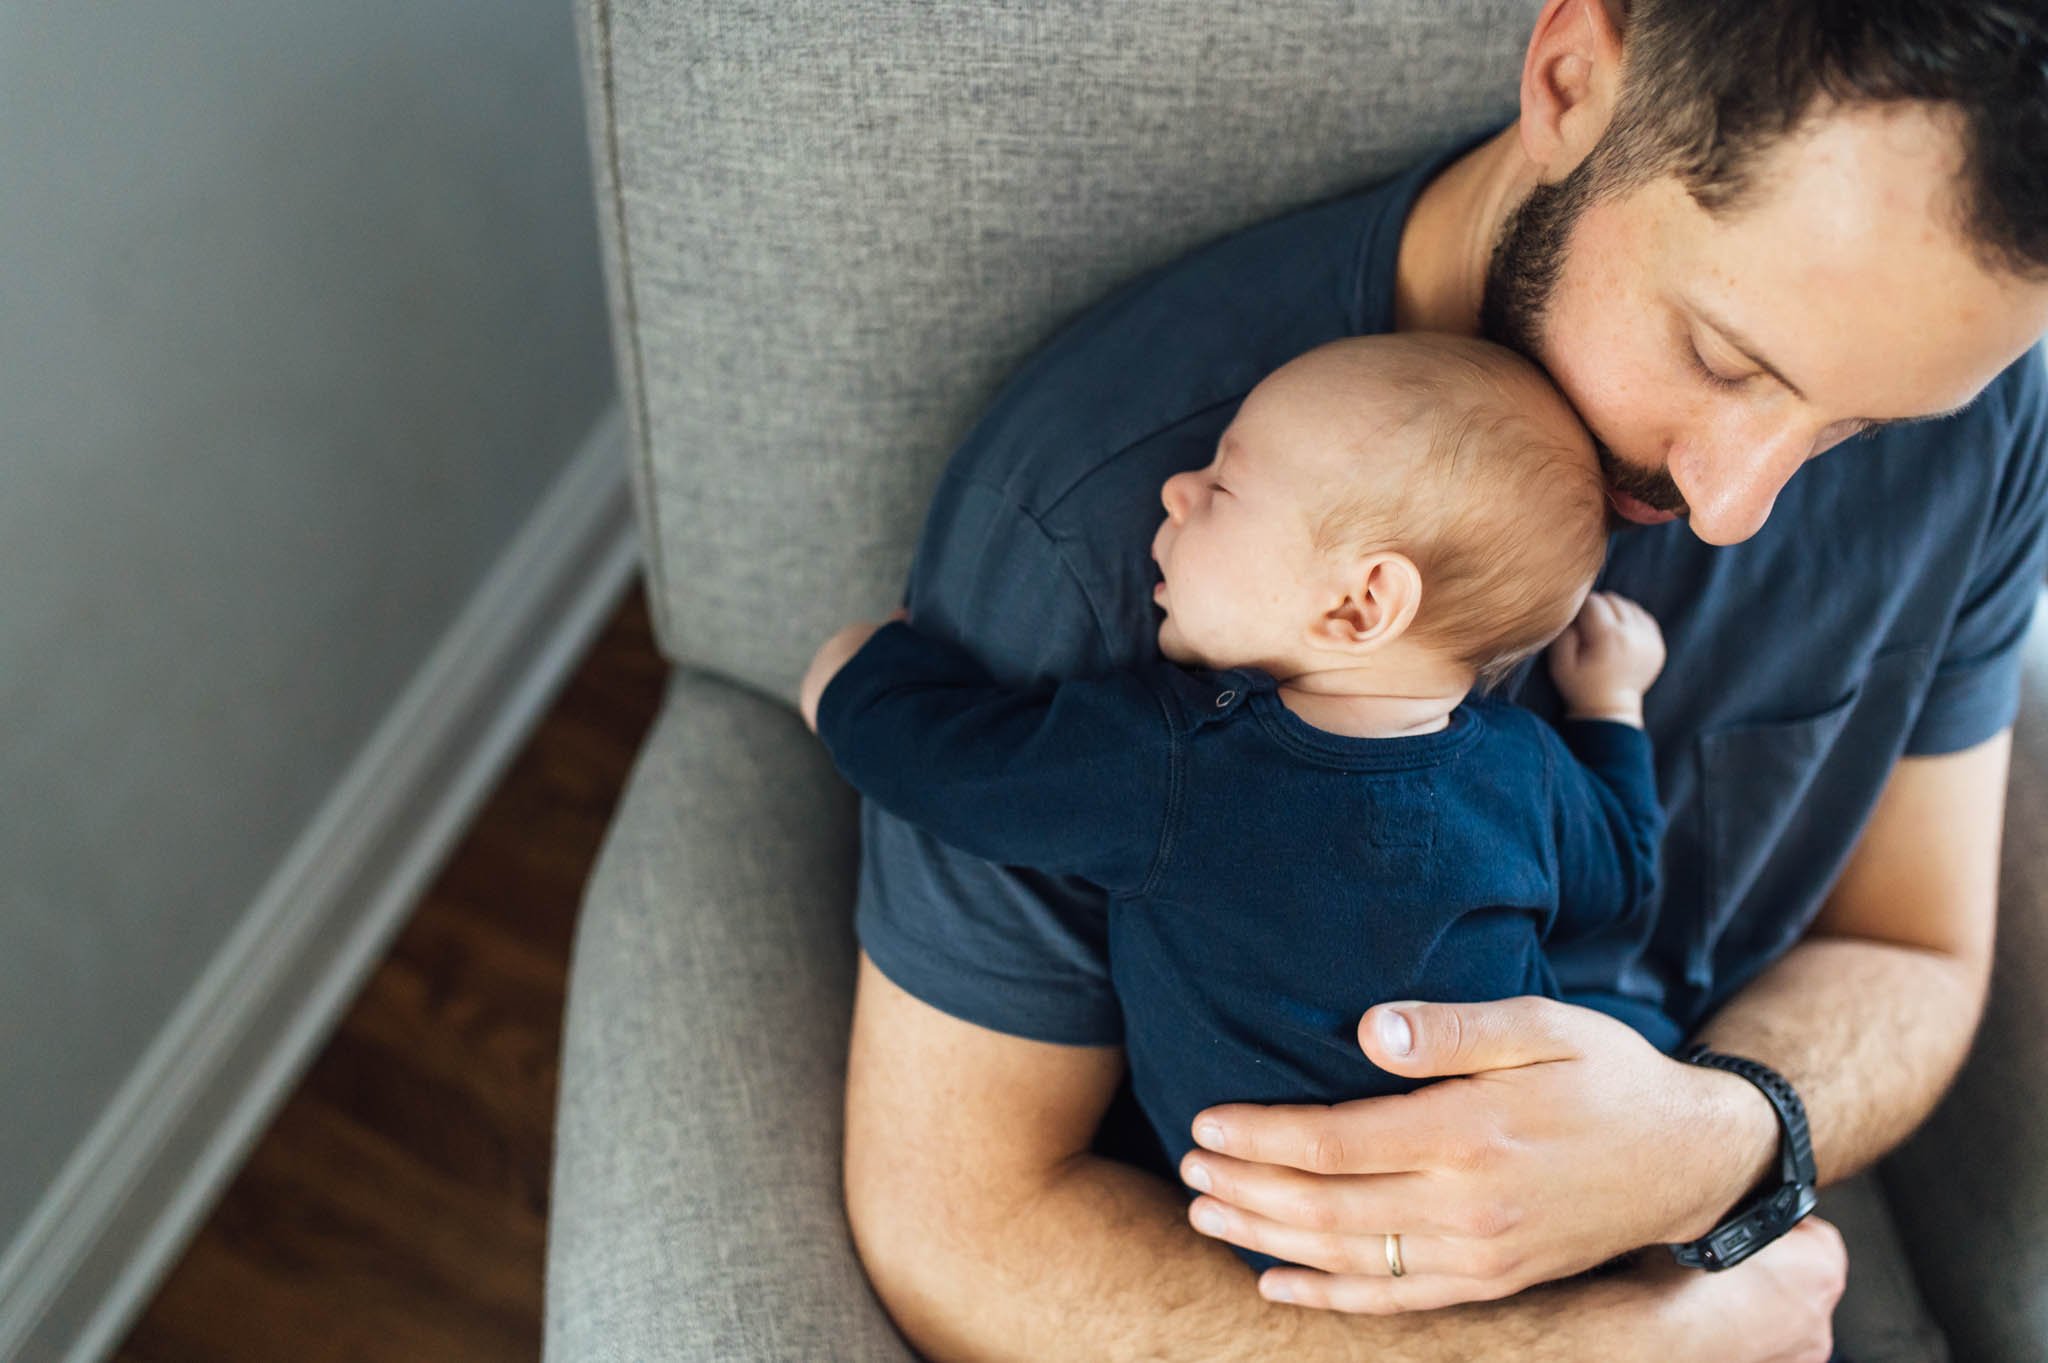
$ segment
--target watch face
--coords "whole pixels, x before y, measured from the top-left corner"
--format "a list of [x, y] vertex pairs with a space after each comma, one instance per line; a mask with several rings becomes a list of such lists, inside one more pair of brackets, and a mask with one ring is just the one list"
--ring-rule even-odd
[[1759, 1243], [1759, 1236], [1750, 1222], [1742, 1221], [1728, 1226], [1710, 1235], [1708, 1244], [1703, 1251], [1703, 1257], [1716, 1266], [1726, 1266], [1742, 1261]]
[[1737, 1265], [1785, 1233], [1813, 1210], [1817, 1204], [1817, 1191], [1809, 1184], [1790, 1184], [1760, 1195], [1751, 1204], [1735, 1213], [1730, 1220], [1693, 1245], [1671, 1247], [1681, 1263], [1716, 1271]]

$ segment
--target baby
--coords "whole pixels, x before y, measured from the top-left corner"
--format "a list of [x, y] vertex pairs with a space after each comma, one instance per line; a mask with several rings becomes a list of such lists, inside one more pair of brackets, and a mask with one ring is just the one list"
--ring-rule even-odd
[[[902, 623], [852, 625], [824, 642], [801, 685], [801, 707], [850, 783], [893, 813], [988, 861], [1086, 878], [1108, 891], [1108, 963], [1124, 1016], [1133, 1090], [1173, 1163], [1192, 1149], [1191, 1119], [1217, 1102], [1331, 1103], [1418, 1087], [1371, 1065], [1356, 1043], [1357, 1019], [1374, 1004], [1406, 998], [1459, 1003], [1558, 992], [1544, 943], [1618, 928], [1652, 907], [1662, 823], [1641, 701], [1665, 661], [1660, 630], [1640, 606], [1590, 589], [1605, 556], [1607, 506], [1592, 444], [1567, 404], [1536, 369], [1510, 352], [1473, 339], [1398, 334], [1335, 341], [1282, 366], [1249, 393], [1206, 467], [1167, 479], [1151, 553], [1158, 566], [1159, 651], [1168, 662], [1027, 690], [1000, 688], [965, 651]], [[1569, 717], [1556, 728], [1487, 692], [1544, 645]], [[1258, 1269], [1277, 1261], [1239, 1250]]]

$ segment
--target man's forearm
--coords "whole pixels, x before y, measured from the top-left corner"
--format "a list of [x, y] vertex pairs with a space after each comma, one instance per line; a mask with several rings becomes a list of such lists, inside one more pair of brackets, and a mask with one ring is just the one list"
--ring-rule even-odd
[[1478, 1358], [1512, 1358], [1530, 1363], [1576, 1363], [1587, 1358], [1665, 1360], [1673, 1356], [1651, 1325], [1662, 1325], [1650, 1287], [1624, 1276], [1575, 1280], [1536, 1288], [1505, 1301], [1397, 1316], [1350, 1315], [1272, 1304], [1258, 1295], [1252, 1273], [1232, 1252], [1187, 1226], [1184, 1198], [1156, 1176], [1089, 1154], [1077, 1157], [1006, 1211], [1000, 1222], [928, 1245], [931, 1257], [922, 1272], [870, 1262], [878, 1289], [912, 1342], [938, 1363], [1019, 1359], [1261, 1361], [1283, 1358], [1300, 1363], [1450, 1363]]
[[[1755, 1058], [1783, 1074], [1797, 1089], [1807, 1112], [1820, 1181], [1824, 1186], [1859, 1173], [1901, 1143], [1929, 1114], [1960, 1068], [1982, 1013], [1988, 980], [1985, 969], [1953, 955], [1864, 939], [1811, 935], [1796, 946], [1725, 1005], [1700, 1031], [1698, 1039], [1721, 1051]], [[1757, 1166], [1758, 1178], [1775, 1166], [1775, 1143]], [[1753, 1102], [1769, 1110], [1760, 1093]]]

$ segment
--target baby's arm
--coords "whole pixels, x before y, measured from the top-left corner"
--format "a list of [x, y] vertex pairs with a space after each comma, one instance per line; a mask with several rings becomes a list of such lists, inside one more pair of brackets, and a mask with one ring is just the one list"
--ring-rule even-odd
[[1665, 647], [1656, 621], [1640, 605], [1611, 593], [1594, 593], [1549, 651], [1550, 670], [1566, 703], [1566, 719], [1556, 726], [1570, 755], [1556, 754], [1556, 810], [1560, 873], [1560, 906], [1552, 940], [1605, 928], [1646, 907], [1655, 890], [1664, 818], [1657, 796], [1651, 747], [1643, 728], [1642, 697], [1665, 663]]
[[1083, 876], [1109, 889], [1136, 888], [1149, 876], [1167, 815], [1172, 748], [1163, 697], [1132, 672], [1024, 690], [1000, 687], [962, 648], [896, 623], [850, 626], [829, 638], [815, 657], [801, 689], [803, 709], [849, 783], [891, 813], [974, 855], [999, 863]]

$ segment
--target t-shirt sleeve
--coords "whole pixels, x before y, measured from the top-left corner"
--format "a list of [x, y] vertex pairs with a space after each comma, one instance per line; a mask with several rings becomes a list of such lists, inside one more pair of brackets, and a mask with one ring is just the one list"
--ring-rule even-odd
[[[1115, 1045], [1122, 1041], [1122, 1017], [1107, 970], [1107, 892], [1083, 878], [1002, 865], [960, 850], [872, 801], [864, 801], [855, 929], [862, 949], [890, 980], [928, 1005], [989, 1030], [1064, 1045]], [[970, 479], [948, 476], [936, 492], [911, 577], [907, 603], [919, 629], [962, 644], [1001, 684], [1014, 685], [1097, 670], [1107, 663], [1102, 633], [1086, 595], [1054, 541], [1001, 490]]]
[[[2004, 419], [1994, 427], [2007, 443], [1995, 504], [1968, 588], [1936, 667], [1905, 752], [1920, 757], [1959, 751], [1982, 743], [2012, 724], [2018, 711], [2023, 646], [2048, 568], [2048, 376], [2041, 347], [2034, 348], [1986, 394], [1985, 402], [2005, 401]], [[1980, 451], [1957, 451], [1958, 457], [1978, 457]]]
[[830, 681], [818, 705], [819, 732], [843, 774], [864, 796], [962, 850], [991, 861], [1084, 878], [1116, 892], [1142, 888], [1154, 866], [1168, 809], [1174, 749], [1165, 700], [1136, 672], [1124, 672], [1025, 687], [1001, 687], [964, 649], [894, 622], [879, 629]]
[[1666, 822], [1657, 795], [1650, 740], [1641, 728], [1606, 720], [1563, 719], [1555, 731], [1563, 743], [1551, 745], [1553, 812], [1559, 863], [1559, 911], [1547, 940], [1558, 941], [1585, 936], [1616, 925], [1649, 908], [1656, 894], [1659, 852]]

